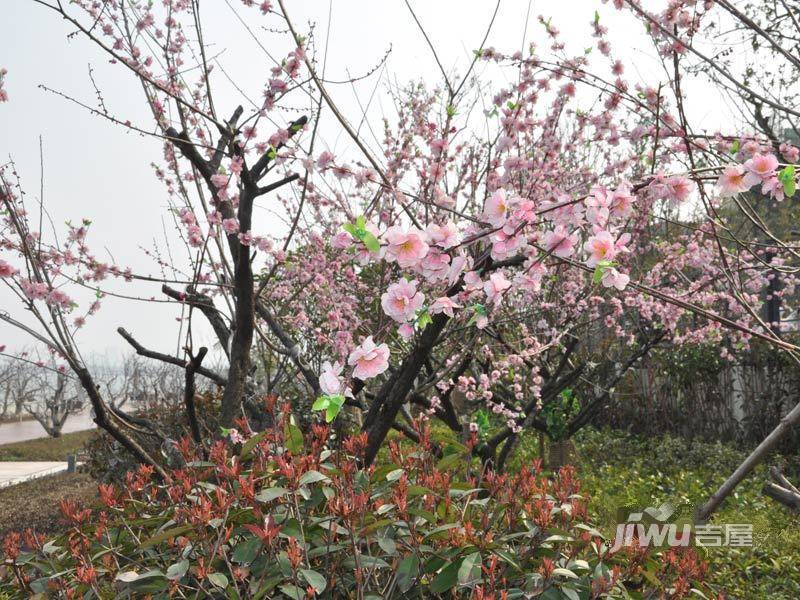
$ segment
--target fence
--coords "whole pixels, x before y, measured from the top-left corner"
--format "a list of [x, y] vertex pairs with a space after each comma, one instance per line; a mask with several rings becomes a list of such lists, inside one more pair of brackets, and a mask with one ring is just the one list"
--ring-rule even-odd
[[[679, 354], [655, 356], [630, 375], [597, 418], [598, 423], [644, 435], [657, 435], [667, 432], [691, 439], [716, 440], [734, 442], [742, 446], [754, 447], [777, 425], [779, 421], [800, 399], [800, 369], [777, 356], [770, 354], [755, 354], [740, 364], [730, 364], [718, 359], [718, 350], [717, 357], [697, 352], [688, 360]], [[793, 432], [782, 444], [780, 452], [796, 454], [800, 449], [800, 432]]]

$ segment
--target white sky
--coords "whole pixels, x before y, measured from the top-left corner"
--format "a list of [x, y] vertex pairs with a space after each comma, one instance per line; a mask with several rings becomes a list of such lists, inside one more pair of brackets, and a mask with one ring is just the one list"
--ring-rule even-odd
[[[171, 228], [166, 212], [166, 193], [154, 176], [150, 164], [160, 160], [161, 142], [133, 134], [38, 86], [42, 84], [96, 107], [96, 98], [87, 72], [90, 64], [109, 110], [116, 116], [149, 128], [153, 126], [134, 76], [119, 65], [109, 65], [107, 57], [80, 35], [66, 39], [71, 30], [54, 14], [28, 0], [1, 0], [0, 67], [7, 67], [6, 87], [11, 101], [0, 105], [0, 161], [13, 156], [30, 199], [38, 198], [40, 181], [39, 135], [44, 149], [44, 201], [57, 226], [89, 216], [94, 222], [89, 240], [101, 259], [100, 248], [108, 248], [107, 258], [141, 273], [159, 274], [155, 264], [139, 247], [164, 249], [164, 228]], [[402, 0], [288, 0], [294, 24], [305, 31], [309, 20], [317, 22], [316, 36], [320, 47], [330, 27], [326, 77], [338, 81], [370, 71], [391, 46], [392, 50], [368, 113], [371, 120], [380, 119], [384, 85], [389, 79], [400, 83], [421, 78], [432, 84], [441, 81], [434, 59]], [[632, 80], [665, 81], [652, 57], [654, 52], [636, 21], [595, 0], [504, 0], [487, 45], [509, 53], [522, 47], [523, 37], [549, 45], [535, 16], [551, 16], [568, 44], [578, 50], [594, 45], [589, 24], [596, 9], [611, 30], [616, 57], [624, 59]], [[116, 333], [117, 326], [127, 327], [144, 345], [167, 352], [176, 348], [178, 307], [163, 304], [108, 299], [77, 338], [84, 352], [116, 357], [129, 348]], [[447, 68], [464, 72], [483, 36], [495, 4], [492, 0], [418, 0], [411, 2]], [[257, 99], [272, 64], [237, 21], [226, 0], [201, 1], [206, 38], [232, 78]], [[378, 79], [374, 76], [353, 88], [349, 85], [333, 86], [332, 93], [352, 121], [358, 121]], [[707, 119], [710, 131], [720, 126], [724, 111], [696, 86], [702, 101], [689, 103], [695, 120]], [[228, 115], [242, 100], [219, 72], [213, 83], [218, 110]], [[320, 150], [327, 146], [339, 153], [348, 151], [348, 141], [331, 123], [322, 132]], [[291, 46], [284, 35], [259, 31], [260, 38], [273, 56], [283, 57]], [[0, 323], [0, 342], [13, 350], [29, 343], [26, 336]], [[257, 11], [244, 9], [238, 0], [229, 1], [256, 29], [262, 24], [279, 28], [278, 18], [259, 19]], [[134, 288], [114, 286], [117, 290], [162, 299], [159, 284], [138, 285]], [[0, 291], [0, 310], [19, 311], [5, 291]]]

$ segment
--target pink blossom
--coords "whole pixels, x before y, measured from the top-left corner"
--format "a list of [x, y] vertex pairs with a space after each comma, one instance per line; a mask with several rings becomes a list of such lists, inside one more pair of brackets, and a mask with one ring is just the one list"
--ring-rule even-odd
[[451, 220], [441, 225], [430, 223], [426, 229], [426, 233], [430, 242], [444, 249], [448, 249], [459, 244], [458, 231], [456, 226]]
[[57, 306], [63, 309], [66, 309], [71, 307], [73, 303], [72, 299], [64, 292], [58, 289], [54, 289], [47, 295], [46, 302], [51, 305]]
[[353, 244], [353, 240], [352, 236], [348, 233], [344, 231], [339, 231], [331, 240], [331, 245], [335, 248], [341, 249], [345, 249], [349, 247]]
[[18, 272], [17, 269], [12, 266], [4, 260], [0, 259], [0, 277], [9, 277], [13, 276]]
[[387, 260], [393, 260], [397, 262], [400, 267], [406, 268], [414, 266], [428, 253], [429, 247], [424, 240], [424, 233], [414, 227], [405, 232], [397, 226], [393, 226], [387, 230], [384, 237], [388, 245], [386, 249], [386, 256]]
[[752, 158], [745, 162], [745, 167], [749, 173], [759, 178], [753, 184], [758, 183], [758, 180], [764, 180], [770, 178], [774, 173], [778, 167], [778, 159], [772, 154], [760, 154], [756, 153]]
[[26, 279], [21, 282], [21, 284], [23, 291], [28, 298], [33, 300], [45, 298], [49, 291], [49, 289], [46, 283], [34, 282]]
[[394, 320], [400, 323], [406, 322], [413, 319], [417, 311], [424, 304], [424, 295], [417, 291], [417, 286], [415, 281], [408, 281], [404, 278], [399, 281], [389, 286], [387, 291], [381, 297], [381, 305], [385, 313]]
[[729, 197], [749, 190], [752, 185], [747, 182], [744, 168], [740, 165], [731, 165], [726, 168], [717, 182], [718, 191], [722, 197]]
[[490, 198], [486, 200], [483, 214], [483, 218], [489, 223], [497, 227], [502, 226], [507, 219], [510, 206], [510, 202], [506, 194], [505, 190], [501, 188], [495, 191]]
[[0, 68], [0, 102], [8, 102], [8, 96], [6, 90], [3, 88], [4, 78], [8, 71], [4, 68]]
[[790, 163], [796, 163], [800, 157], [800, 148], [783, 142], [780, 146], [780, 151], [785, 160]]
[[414, 332], [414, 328], [411, 324], [406, 322], [401, 324], [398, 328], [397, 333], [404, 339], [409, 339], [413, 336]]
[[591, 255], [586, 261], [587, 266], [594, 267], [601, 261], [612, 261], [616, 254], [616, 249], [614, 239], [608, 231], [602, 231], [589, 238], [584, 245], [584, 250]]
[[226, 173], [217, 173], [213, 175], [212, 174], [211, 179], [212, 183], [215, 187], [217, 189], [221, 191], [226, 189], [228, 185], [229, 177]]
[[434, 190], [434, 203], [438, 206], [449, 209], [455, 208], [456, 203], [455, 199], [449, 196], [440, 188], [436, 187]]
[[436, 314], [443, 313], [452, 318], [454, 315], [454, 309], [462, 307], [450, 298], [451, 297], [443, 296], [436, 299], [431, 305], [429, 310], [430, 314]]
[[668, 199], [673, 202], [681, 203], [688, 199], [688, 198], [694, 190], [695, 186], [691, 180], [685, 177], [674, 176], [667, 179], [665, 183]]
[[577, 240], [577, 236], [568, 232], [564, 226], [559, 225], [552, 231], [546, 232], [544, 240], [544, 246], [546, 250], [554, 255], [562, 258], [566, 258], [570, 256], [574, 253], [574, 246]]
[[630, 278], [627, 274], [621, 273], [613, 268], [608, 268], [604, 270], [601, 281], [604, 287], [613, 287], [621, 291], [628, 285]]
[[239, 221], [235, 218], [230, 218], [222, 220], [222, 227], [225, 232], [230, 235], [233, 235], [239, 232]]
[[338, 362], [330, 363], [328, 360], [322, 363], [322, 369], [319, 378], [319, 383], [321, 391], [326, 395], [337, 395], [342, 394], [346, 396], [352, 397], [352, 391], [345, 384], [341, 376], [344, 366]]
[[332, 153], [328, 151], [323, 151], [319, 156], [316, 164], [319, 169], [325, 169], [329, 164], [333, 162], [334, 157]]
[[487, 281], [484, 282], [483, 289], [489, 302], [496, 305], [500, 303], [503, 293], [512, 286], [511, 282], [506, 279], [504, 273], [492, 273]]
[[371, 335], [364, 340], [362, 344], [354, 349], [350, 354], [348, 358], [348, 364], [355, 367], [353, 371], [353, 377], [363, 380], [375, 377], [387, 370], [389, 365], [388, 361], [390, 353], [387, 344], [376, 345]]

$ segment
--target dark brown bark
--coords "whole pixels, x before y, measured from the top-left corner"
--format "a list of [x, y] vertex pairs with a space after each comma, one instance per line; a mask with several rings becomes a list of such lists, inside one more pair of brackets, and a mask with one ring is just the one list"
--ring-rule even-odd
[[195, 401], [196, 386], [195, 385], [195, 374], [202, 362], [208, 351], [206, 347], [201, 347], [196, 356], [190, 358], [185, 371], [185, 380], [184, 401], [193, 439], [198, 446], [203, 448], [202, 437], [196, 410]]

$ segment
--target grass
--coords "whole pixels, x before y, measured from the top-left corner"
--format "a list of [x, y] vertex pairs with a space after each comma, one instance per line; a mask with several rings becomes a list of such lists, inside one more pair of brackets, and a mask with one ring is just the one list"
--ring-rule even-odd
[[86, 473], [68, 474], [64, 473], [37, 479], [6, 488], [0, 489], [0, 541], [11, 531], [21, 531], [29, 527], [40, 533], [50, 534], [58, 532], [63, 526], [60, 522], [59, 501], [63, 499], [75, 500], [86, 506], [93, 504], [97, 496], [97, 485]]
[[[585, 491], [591, 498], [590, 507], [601, 531], [613, 538], [618, 508], [632, 506], [642, 509], [651, 506], [656, 507], [667, 501], [684, 507], [682, 514], [691, 518], [694, 507], [705, 501], [738, 465], [745, 456], [743, 452], [728, 445], [693, 442], [668, 436], [660, 438], [639, 438], [622, 432], [586, 430], [577, 435], [578, 466]], [[800, 598], [800, 516], [761, 494], [761, 488], [768, 479], [767, 465], [761, 465], [735, 491], [712, 518], [711, 524], [753, 524], [753, 547], [713, 547], [705, 550], [710, 565], [709, 582], [730, 598], [786, 600]], [[539, 454], [535, 436], [528, 436], [515, 460], [529, 460]], [[797, 467], [791, 463], [786, 475], [795, 481], [799, 480]], [[780, 459], [774, 456], [767, 464], [776, 464]]]
[[78, 453], [84, 445], [96, 433], [90, 430], [64, 434], [58, 438], [43, 438], [4, 445], [0, 445], [0, 461], [65, 461], [68, 454]]

